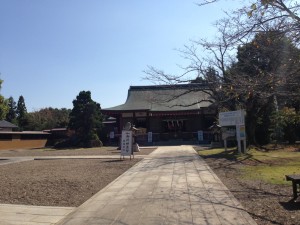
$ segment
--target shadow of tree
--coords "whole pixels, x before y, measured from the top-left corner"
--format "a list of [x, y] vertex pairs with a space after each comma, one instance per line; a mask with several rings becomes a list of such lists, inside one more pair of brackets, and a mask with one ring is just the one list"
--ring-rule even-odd
[[280, 202], [280, 205], [284, 207], [284, 209], [289, 210], [287, 211], [291, 211], [300, 210], [300, 202], [296, 202], [293, 200], [291, 200], [287, 202]]
[[207, 159], [224, 159], [228, 160], [228, 163], [224, 164], [222, 164], [223, 167], [227, 167], [236, 164], [258, 164], [271, 165], [271, 162], [266, 161], [262, 161], [254, 157], [251, 153], [247, 153], [242, 155], [238, 154], [237, 150], [230, 150], [210, 155], [202, 155], [200, 154], [202, 158]]

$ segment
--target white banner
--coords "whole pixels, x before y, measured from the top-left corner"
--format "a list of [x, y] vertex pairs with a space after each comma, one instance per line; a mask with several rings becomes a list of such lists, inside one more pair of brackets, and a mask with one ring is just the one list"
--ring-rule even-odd
[[132, 131], [127, 131], [123, 130], [122, 132], [121, 145], [121, 155], [124, 156], [130, 156], [132, 153]]
[[115, 136], [113, 131], [111, 131], [109, 137], [110, 135], [110, 139], [113, 139]]
[[148, 132], [148, 142], [152, 142], [153, 141], [153, 137], [152, 132]]
[[204, 137], [203, 139], [203, 131], [201, 130], [199, 131], [198, 132], [198, 141], [203, 141]]

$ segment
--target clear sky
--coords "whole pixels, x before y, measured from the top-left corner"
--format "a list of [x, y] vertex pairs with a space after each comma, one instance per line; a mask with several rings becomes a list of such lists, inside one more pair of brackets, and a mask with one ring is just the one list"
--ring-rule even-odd
[[64, 108], [73, 108], [72, 102], [81, 90], [91, 91], [93, 100], [101, 104], [102, 109], [125, 103], [128, 89], [130, 85], [150, 85], [149, 81], [141, 80], [146, 75], [142, 72], [150, 65], [170, 73], [176, 73], [179, 69], [176, 65], [185, 63], [176, 50], [189, 43], [189, 40], [204, 37], [211, 38], [216, 34], [212, 24], [215, 20], [224, 16], [223, 10], [236, 7], [238, 1], [223, 0], [219, 3], [201, 7], [196, 5], [197, 0], [75, 0], [0, 0], [0, 77], [4, 82], [0, 93], [7, 98], [11, 96], [17, 101], [20, 95], [23, 95], [28, 111], [38, 110], [45, 107]]

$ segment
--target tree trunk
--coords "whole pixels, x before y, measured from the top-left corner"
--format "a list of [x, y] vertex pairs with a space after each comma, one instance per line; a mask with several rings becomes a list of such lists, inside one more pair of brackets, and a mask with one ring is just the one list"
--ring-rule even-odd
[[250, 113], [252, 112], [247, 112], [246, 121], [246, 128], [248, 143], [249, 144], [257, 145], [256, 139], [255, 137], [255, 133], [257, 121], [257, 118]]

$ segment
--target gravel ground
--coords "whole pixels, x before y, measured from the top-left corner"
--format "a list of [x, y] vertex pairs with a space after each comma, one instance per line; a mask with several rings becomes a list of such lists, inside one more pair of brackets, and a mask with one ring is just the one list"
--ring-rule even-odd
[[[120, 155], [120, 150], [117, 149], [117, 147], [103, 147], [99, 148], [93, 148], [71, 149], [63, 149], [65, 150], [58, 149], [60, 150], [48, 148], [42, 149], [28, 149], [8, 150], [0, 150], [0, 157], [11, 157], [42, 156], [68, 156], [89, 155]], [[135, 155], [147, 155], [149, 154], [157, 148], [154, 147], [150, 147], [148, 148], [142, 148], [140, 152], [134, 152]]]
[[[57, 160], [44, 160], [30, 161], [0, 166], [0, 203], [13, 204], [43, 205], [50, 206], [67, 206], [76, 207], [80, 205], [132, 166], [139, 161], [139, 159], [127, 160], [122, 161], [116, 160], [90, 159], [78, 159], [74, 160], [62, 159]], [[239, 177], [241, 167], [248, 162], [236, 162], [221, 158], [205, 158], [206, 161], [218, 176], [255, 220], [260, 225], [268, 225], [272, 224], [281, 225], [300, 225], [300, 202], [295, 203], [290, 201], [292, 197], [292, 190], [291, 185], [278, 185], [268, 184], [261, 181], [246, 180]], [[103, 148], [68, 150], [55, 150], [47, 149], [0, 151], [0, 157], [34, 156], [85, 155], [109, 155], [120, 154], [120, 151], [113, 147], [103, 147]], [[150, 154], [155, 148], [143, 149], [139, 154]]]
[[0, 203], [7, 204], [43, 205], [46, 206], [65, 206], [76, 207], [80, 205], [119, 176], [139, 161], [139, 159], [135, 159], [131, 160], [127, 159], [122, 161], [118, 160], [81, 159], [71, 160], [59, 159], [57, 160], [39, 160], [29, 161], [0, 166]]
[[[127, 158], [123, 160], [85, 159], [76, 159], [38, 160], [22, 162], [5, 165], [0, 165], [0, 203], [5, 204], [18, 204], [47, 206], [57, 206], [76, 207], [80, 205], [115, 179], [135, 164], [141, 159], [134, 159], [130, 160]], [[111, 155], [120, 154], [120, 151], [113, 147], [105, 147], [98, 149], [58, 150], [33, 149], [35, 150], [20, 150], [0, 151], [0, 157], [42, 156], [58, 156], [81, 155]], [[146, 155], [154, 151], [154, 148], [142, 149], [138, 154]]]
[[254, 181], [240, 178], [240, 168], [244, 165], [241, 163], [228, 160], [221, 158], [205, 158], [205, 160], [217, 175], [244, 207], [248, 212], [256, 221], [260, 225], [269, 225], [273, 224], [280, 225], [300, 225], [300, 199], [296, 202], [289, 201], [292, 199], [292, 189], [291, 185], [280, 185], [268, 184], [261, 181]]

